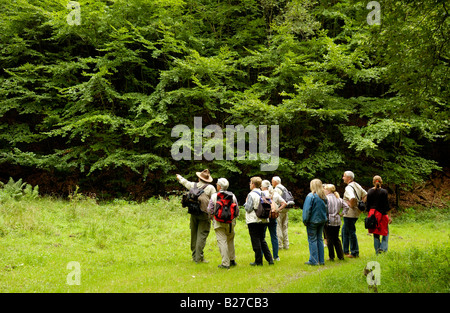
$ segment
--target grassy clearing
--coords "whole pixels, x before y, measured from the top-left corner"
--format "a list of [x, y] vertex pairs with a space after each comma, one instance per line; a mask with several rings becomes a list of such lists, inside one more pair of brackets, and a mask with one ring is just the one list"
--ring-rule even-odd
[[[372, 237], [367, 235], [361, 220], [357, 224], [361, 258], [344, 261], [326, 262], [326, 266], [312, 267], [303, 264], [309, 257], [305, 228], [301, 222], [301, 209], [290, 213], [290, 250], [280, 250], [281, 261], [272, 267], [266, 266], [254, 268], [247, 265], [254, 260], [247, 228], [243, 216], [238, 220], [235, 241], [238, 267], [228, 270], [220, 270], [216, 267], [221, 262], [214, 231], [210, 233], [205, 250], [208, 264], [196, 264], [191, 261], [189, 245], [190, 239], [188, 214], [181, 208], [179, 198], [155, 199], [139, 204], [118, 200], [100, 205], [88, 198], [80, 197], [68, 201], [46, 197], [31, 200], [3, 200], [0, 206], [0, 292], [241, 292], [368, 292], [366, 278], [362, 272], [368, 261], [378, 261], [381, 267], [381, 284], [378, 292], [449, 292], [449, 209], [409, 210], [395, 219], [390, 228], [389, 253], [377, 257], [374, 252]], [[67, 277], [71, 270], [66, 267], [72, 260], [80, 263], [81, 285], [67, 285]], [[325, 248], [326, 260], [329, 254]]]

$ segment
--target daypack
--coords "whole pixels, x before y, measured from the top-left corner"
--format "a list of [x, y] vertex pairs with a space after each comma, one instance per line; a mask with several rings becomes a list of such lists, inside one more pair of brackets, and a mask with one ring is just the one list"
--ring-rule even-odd
[[260, 200], [258, 204], [258, 208], [257, 208], [255, 213], [258, 218], [265, 219], [269, 218], [271, 211], [271, 205], [272, 201], [271, 199], [266, 197], [265, 195], [260, 193], [256, 191], [253, 191], [258, 194], [260, 198]]
[[232, 223], [233, 219], [239, 215], [239, 209], [236, 203], [233, 202], [233, 193], [227, 191], [223, 192], [217, 192], [217, 199], [216, 204], [214, 210], [214, 218], [219, 222], [228, 223], [228, 224]]
[[290, 191], [288, 191], [286, 187], [278, 185], [275, 188], [281, 189], [282, 193], [281, 197], [285, 200], [287, 204], [285, 208], [290, 208], [294, 206], [295, 204], [294, 199]]
[[203, 212], [206, 212], [206, 208], [203, 203], [203, 202], [205, 202], [205, 197], [207, 202], [208, 201], [207, 197], [204, 194], [204, 190], [208, 185], [206, 184], [198, 189], [197, 184], [198, 183], [194, 183], [194, 186], [187, 192], [182, 196], [182, 207], [187, 207], [188, 209], [188, 213], [191, 214], [195, 215], [199, 215]]
[[365, 228], [368, 229], [373, 229], [377, 228], [378, 224], [377, 217], [376, 219], [375, 213], [365, 218]]

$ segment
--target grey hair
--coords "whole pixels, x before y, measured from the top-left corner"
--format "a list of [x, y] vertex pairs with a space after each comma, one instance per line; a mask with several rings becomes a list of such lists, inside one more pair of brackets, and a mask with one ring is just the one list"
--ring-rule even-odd
[[271, 186], [270, 182], [267, 180], [263, 180], [261, 186], [261, 187], [268, 188]]
[[274, 176], [272, 179], [276, 181], [277, 183], [281, 183], [281, 178], [278, 176]]
[[222, 190], [227, 190], [229, 186], [229, 183], [227, 179], [225, 178], [219, 178], [217, 182], [218, 185], [220, 185]]
[[353, 180], [354, 180], [354, 173], [351, 171], [345, 171], [344, 174], [345, 175], [349, 177]]

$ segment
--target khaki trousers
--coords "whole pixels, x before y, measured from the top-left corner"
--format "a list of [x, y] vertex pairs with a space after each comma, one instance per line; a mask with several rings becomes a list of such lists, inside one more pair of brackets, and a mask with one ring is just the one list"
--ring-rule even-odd
[[213, 220], [214, 228], [220, 253], [222, 258], [222, 266], [230, 266], [230, 260], [235, 260], [235, 250], [234, 241], [235, 233], [234, 229], [236, 224], [236, 219], [231, 224], [223, 223]]
[[279, 214], [278, 218], [277, 219], [277, 234], [279, 246], [279, 249], [287, 249], [289, 248], [288, 229], [288, 211], [282, 210]]
[[200, 262], [204, 260], [204, 256], [203, 251], [206, 244], [207, 237], [208, 237], [210, 230], [211, 221], [206, 213], [202, 213], [199, 215], [195, 215], [191, 214], [190, 219], [191, 241], [191, 245], [192, 257], [195, 262]]

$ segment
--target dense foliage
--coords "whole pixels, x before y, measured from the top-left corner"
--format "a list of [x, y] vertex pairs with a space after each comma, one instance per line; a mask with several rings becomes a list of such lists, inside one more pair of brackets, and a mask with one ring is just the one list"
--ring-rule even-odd
[[[73, 10], [66, 0], [0, 0], [0, 171], [2, 180], [7, 181], [9, 176], [39, 185], [42, 192], [67, 193], [78, 184], [83, 189], [106, 195], [142, 197], [162, 193], [176, 185], [174, 173], [188, 175], [208, 167], [215, 177], [224, 176], [246, 189], [249, 176], [259, 174], [269, 178], [277, 173], [288, 185], [303, 186], [315, 177], [339, 185], [343, 170], [354, 170], [359, 181], [368, 185], [373, 175], [380, 174], [390, 186], [411, 185], [444, 166], [449, 135], [449, 42], [450, 34], [449, 5], [443, 0], [404, 1], [380, 0], [381, 25], [368, 25], [368, 1], [306, 0], [282, 1], [272, 0], [106, 0], [98, 1], [80, 0], [79, 24], [67, 21]], [[280, 125], [280, 161], [276, 172], [261, 172], [259, 160], [173, 160], [170, 148], [178, 138], [171, 137], [172, 127], [185, 124], [194, 132], [194, 116], [202, 117], [203, 125], [217, 124], [224, 129], [226, 125]]]

